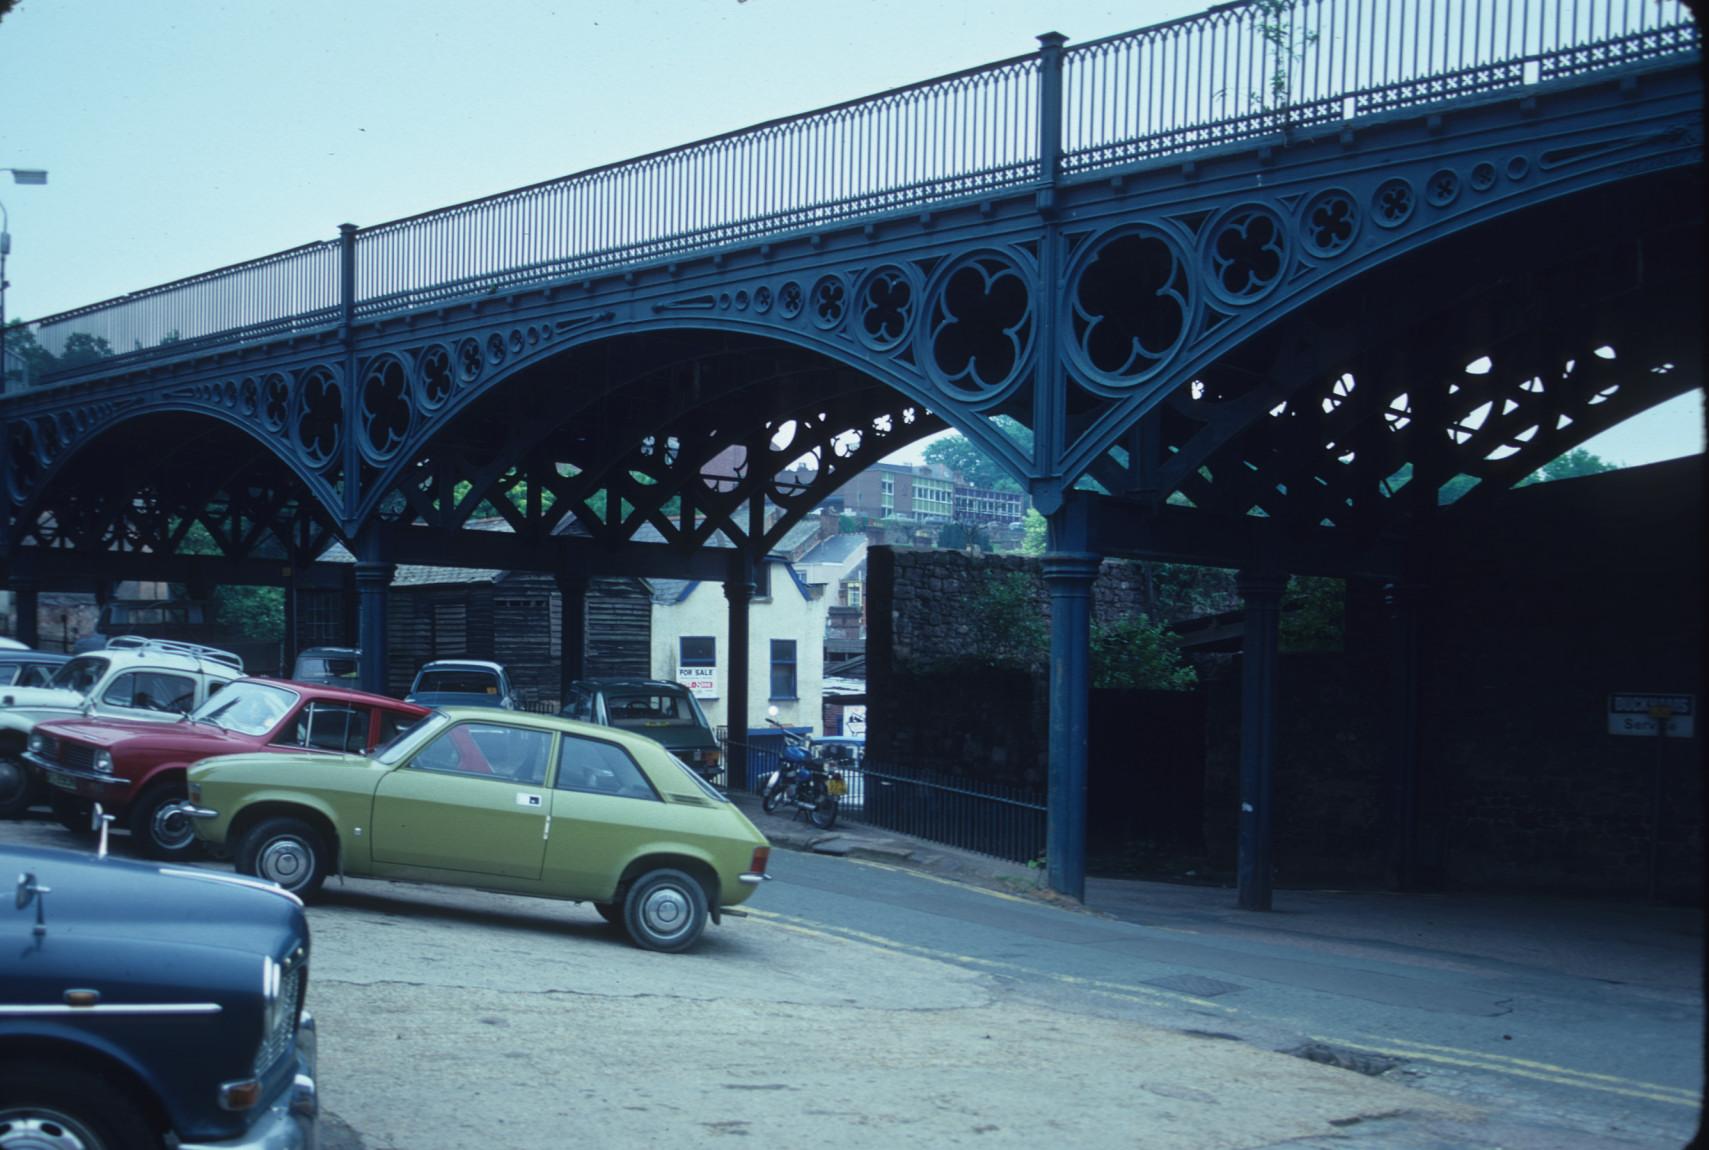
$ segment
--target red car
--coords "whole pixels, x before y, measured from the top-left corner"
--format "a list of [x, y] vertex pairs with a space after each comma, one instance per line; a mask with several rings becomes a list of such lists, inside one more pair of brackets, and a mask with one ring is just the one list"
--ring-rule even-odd
[[252, 676], [231, 682], [181, 722], [167, 723], [104, 719], [62, 719], [37, 724], [25, 756], [49, 784], [55, 815], [71, 829], [86, 829], [94, 800], [123, 820], [141, 849], [154, 858], [175, 859], [195, 854], [198, 845], [187, 817], [169, 808], [186, 799], [186, 769], [192, 763], [215, 756], [266, 750], [296, 750], [311, 754], [363, 754], [388, 741], [430, 712], [427, 708], [349, 689]]

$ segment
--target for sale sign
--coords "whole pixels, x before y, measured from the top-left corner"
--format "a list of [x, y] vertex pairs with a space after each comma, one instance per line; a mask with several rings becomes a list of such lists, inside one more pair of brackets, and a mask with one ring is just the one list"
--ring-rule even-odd
[[1681, 737], [1694, 737], [1695, 696], [1690, 694], [1632, 692], [1610, 694], [1608, 706], [1609, 733], [1615, 735]]
[[679, 667], [677, 671], [678, 682], [689, 690], [692, 695], [698, 698], [717, 698], [716, 671], [715, 666], [695, 666], [693, 667]]

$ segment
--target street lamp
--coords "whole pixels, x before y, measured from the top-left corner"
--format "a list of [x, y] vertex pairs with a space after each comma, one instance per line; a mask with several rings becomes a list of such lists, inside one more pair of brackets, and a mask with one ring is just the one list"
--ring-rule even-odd
[[[6, 392], [9, 375], [5, 351], [6, 336], [5, 291], [8, 285], [5, 274], [5, 259], [10, 251], [9, 217], [3, 201], [0, 201], [0, 393]], [[46, 185], [48, 176], [47, 170], [18, 168], [0, 168], [0, 172], [10, 172], [15, 183], [22, 185]]]

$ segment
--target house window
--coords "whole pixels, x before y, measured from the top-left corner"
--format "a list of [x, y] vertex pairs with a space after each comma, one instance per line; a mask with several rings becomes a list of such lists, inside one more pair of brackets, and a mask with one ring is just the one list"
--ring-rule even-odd
[[681, 636], [679, 640], [679, 650], [677, 676], [678, 682], [698, 698], [717, 698], [716, 673], [716, 638], [711, 636]]
[[345, 618], [343, 598], [339, 591], [302, 590], [297, 593], [297, 641], [300, 647], [341, 644], [345, 638]]
[[770, 695], [771, 699], [788, 700], [797, 699], [796, 644], [794, 640], [775, 640], [771, 640], [771, 674]]
[[844, 586], [847, 606], [853, 608], [861, 607], [862, 585], [859, 581], [845, 581]]

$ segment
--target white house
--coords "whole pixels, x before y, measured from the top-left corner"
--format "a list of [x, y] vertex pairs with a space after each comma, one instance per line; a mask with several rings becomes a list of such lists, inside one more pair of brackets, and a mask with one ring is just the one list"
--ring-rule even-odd
[[[808, 585], [789, 562], [774, 556], [763, 564], [764, 576], [749, 607], [749, 722], [752, 727], [763, 727], [769, 706], [777, 706], [781, 723], [821, 730], [824, 645], [828, 600], [819, 589]], [[714, 727], [725, 726], [728, 677], [728, 603], [721, 583], [652, 579], [652, 667], [655, 678], [686, 683], [695, 694]]]

